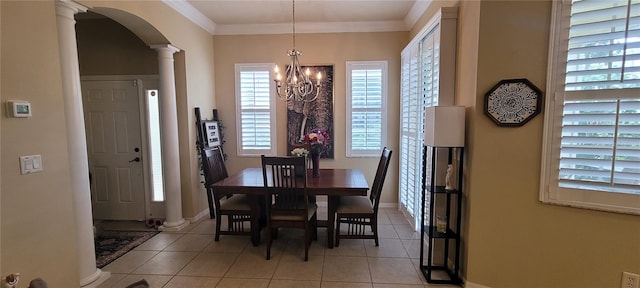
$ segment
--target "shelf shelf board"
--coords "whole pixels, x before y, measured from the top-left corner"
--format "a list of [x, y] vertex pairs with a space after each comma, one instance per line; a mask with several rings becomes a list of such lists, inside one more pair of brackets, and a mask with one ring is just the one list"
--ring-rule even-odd
[[456, 232], [448, 228], [446, 233], [444, 233], [438, 232], [436, 226], [429, 226], [425, 225], [424, 228], [424, 233], [429, 237], [434, 238], [438, 238], [455, 239], [457, 236]]
[[435, 191], [430, 191], [432, 190], [431, 186], [428, 185], [426, 188], [427, 191], [431, 193], [444, 194], [456, 194], [459, 192], [455, 189], [451, 190], [449, 189], [445, 189], [445, 186], [435, 186]]

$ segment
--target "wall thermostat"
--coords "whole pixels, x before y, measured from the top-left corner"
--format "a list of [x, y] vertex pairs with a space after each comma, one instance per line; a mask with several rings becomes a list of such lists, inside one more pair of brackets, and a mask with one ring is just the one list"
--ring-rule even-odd
[[32, 112], [30, 103], [26, 101], [18, 100], [9, 100], [7, 103], [8, 116], [11, 117], [21, 118], [30, 117], [32, 116]]

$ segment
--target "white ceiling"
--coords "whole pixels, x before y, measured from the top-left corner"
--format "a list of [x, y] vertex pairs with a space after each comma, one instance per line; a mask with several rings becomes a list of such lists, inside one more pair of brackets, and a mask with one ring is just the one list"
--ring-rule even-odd
[[[431, 0], [318, 0], [296, 0], [295, 5], [295, 23], [296, 33], [351, 32], [397, 31], [405, 31], [409, 30], [428, 6]], [[293, 8], [293, 0], [162, 0], [167, 4], [190, 19], [195, 23], [215, 35], [248, 34], [279, 34], [292, 32]]]

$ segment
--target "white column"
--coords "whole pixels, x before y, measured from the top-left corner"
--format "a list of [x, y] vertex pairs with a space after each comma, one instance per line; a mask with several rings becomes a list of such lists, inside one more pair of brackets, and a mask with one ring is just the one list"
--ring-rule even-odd
[[162, 146], [163, 175], [164, 181], [166, 216], [166, 220], [159, 229], [163, 231], [173, 231], [180, 230], [187, 226], [189, 222], [182, 218], [181, 190], [180, 175], [177, 108], [176, 101], [175, 80], [174, 61], [173, 54], [181, 50], [173, 46], [166, 44], [162, 45], [154, 45], [150, 46], [158, 52], [160, 87], [159, 91], [160, 121], [160, 126]]
[[92, 217], [90, 190], [88, 172], [88, 161], [80, 82], [78, 56], [76, 42], [75, 23], [74, 14], [81, 12], [86, 12], [87, 8], [74, 2], [66, 0], [57, 0], [56, 5], [57, 25], [62, 81], [64, 107], [66, 118], [66, 126], [69, 158], [71, 186], [76, 225], [78, 266], [81, 287], [96, 287], [110, 276], [110, 272], [106, 272], [96, 268], [96, 264]]

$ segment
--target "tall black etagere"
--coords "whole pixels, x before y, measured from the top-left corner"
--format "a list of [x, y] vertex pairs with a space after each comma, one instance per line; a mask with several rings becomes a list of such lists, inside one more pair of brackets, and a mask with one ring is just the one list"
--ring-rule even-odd
[[[423, 155], [423, 169], [422, 206], [420, 268], [428, 283], [461, 285], [462, 281], [459, 276], [460, 258], [460, 236], [462, 199], [463, 147], [440, 147], [424, 146]], [[446, 185], [439, 185], [443, 181], [438, 181], [442, 175], [442, 169], [455, 164], [454, 160], [459, 160], [453, 173], [457, 173], [455, 189], [446, 189]], [[436, 220], [437, 215], [446, 217], [444, 231], [438, 231]], [[444, 154], [447, 159], [445, 166], [438, 156]], [[443, 257], [438, 261], [433, 255], [439, 251]], [[444, 208], [440, 202], [444, 200]]]

